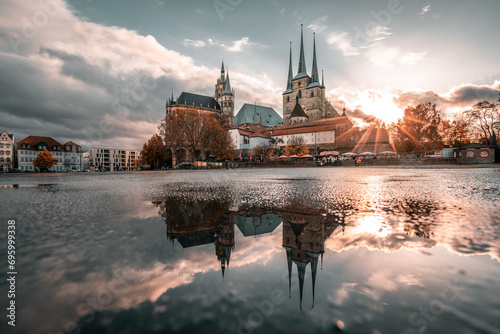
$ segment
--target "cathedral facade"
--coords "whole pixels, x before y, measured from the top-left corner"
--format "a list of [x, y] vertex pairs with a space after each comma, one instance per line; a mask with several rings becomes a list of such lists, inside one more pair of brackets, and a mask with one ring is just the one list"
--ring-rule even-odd
[[303, 29], [301, 25], [301, 36], [298, 72], [294, 77], [292, 67], [292, 50], [290, 42], [290, 52], [288, 78], [286, 90], [283, 94], [283, 125], [289, 125], [312, 122], [323, 119], [334, 118], [340, 116], [333, 106], [329, 103], [325, 96], [324, 75], [320, 83], [319, 77], [316, 53], [315, 40], [315, 34], [313, 41], [313, 59], [311, 77], [307, 72], [304, 50]]
[[171, 98], [166, 101], [166, 114], [173, 112], [176, 108], [195, 108], [201, 111], [208, 112], [212, 112], [222, 117], [227, 126], [232, 126], [234, 123], [234, 108], [235, 92], [231, 87], [229, 76], [229, 73], [224, 70], [224, 62], [222, 62], [220, 77], [217, 80], [215, 87], [215, 92], [214, 96], [208, 96], [190, 93], [186, 92], [182, 92], [176, 100], [173, 98], [173, 92]]

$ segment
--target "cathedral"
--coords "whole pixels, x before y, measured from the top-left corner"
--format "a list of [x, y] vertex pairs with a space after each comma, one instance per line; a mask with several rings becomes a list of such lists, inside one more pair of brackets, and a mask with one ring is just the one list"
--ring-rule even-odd
[[191, 107], [203, 111], [216, 113], [223, 118], [228, 126], [232, 126], [234, 123], [234, 110], [235, 92], [231, 87], [229, 73], [224, 70], [224, 62], [222, 62], [220, 78], [218, 78], [215, 87], [215, 93], [213, 97], [185, 92], [182, 92], [180, 96], [175, 100], [172, 93], [171, 98], [167, 100], [166, 107], [166, 112], [167, 114], [173, 111], [177, 108], [187, 108]]
[[283, 94], [283, 124], [288, 125], [312, 122], [319, 120], [338, 117], [340, 116], [333, 106], [329, 103], [325, 96], [324, 76], [322, 74], [322, 79], [320, 84], [316, 53], [315, 34], [313, 38], [313, 59], [311, 77], [307, 72], [304, 50], [303, 29], [301, 24], [301, 36], [298, 72], [294, 77], [292, 67], [292, 50], [290, 42], [290, 52], [288, 78], [286, 90]]

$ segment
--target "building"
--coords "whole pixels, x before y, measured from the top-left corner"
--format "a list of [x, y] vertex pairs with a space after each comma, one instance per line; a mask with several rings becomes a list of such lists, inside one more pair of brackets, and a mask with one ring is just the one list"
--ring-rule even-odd
[[88, 152], [88, 156], [85, 158], [88, 162], [89, 168], [94, 166], [97, 170], [108, 171], [129, 171], [140, 166], [141, 152], [142, 151], [107, 148], [91, 147]]
[[[315, 42], [315, 34], [313, 38], [313, 59], [311, 77], [307, 72], [304, 52], [303, 29], [301, 25], [301, 36], [298, 72], [294, 77], [292, 67], [292, 48], [290, 43], [290, 53], [287, 86], [283, 94], [283, 125], [298, 124], [317, 121], [323, 119], [339, 117], [340, 115], [336, 110], [328, 101], [325, 96], [324, 75], [320, 83], [319, 78]], [[302, 107], [302, 111], [296, 107], [299, 105]]]
[[5, 131], [2, 131], [0, 138], [0, 171], [3, 171], [7, 172], [14, 168], [14, 153], [15, 149], [14, 142], [14, 134], [9, 134]]
[[47, 149], [58, 162], [52, 167], [48, 169], [51, 171], [58, 171], [75, 170], [79, 171], [83, 169], [83, 161], [82, 157], [83, 153], [82, 147], [72, 141], [62, 144], [50, 137], [36, 136], [28, 136], [17, 143], [17, 148], [18, 170], [23, 171], [34, 171], [33, 162], [43, 150], [44, 148]]
[[174, 100], [173, 93], [170, 99], [167, 100], [166, 107], [166, 114], [173, 112], [179, 108], [192, 108], [194, 107], [199, 110], [207, 112], [212, 112], [222, 117], [228, 126], [232, 126], [234, 119], [234, 108], [235, 92], [231, 87], [229, 75], [224, 69], [224, 62], [222, 62], [221, 73], [215, 86], [215, 92], [214, 97], [185, 92], [181, 93], [177, 100]]
[[238, 127], [241, 126], [245, 127], [253, 125], [259, 125], [263, 127], [272, 127], [281, 126], [283, 123], [283, 119], [273, 108], [269, 107], [262, 106], [255, 104], [249, 104], [245, 103], [234, 118], [234, 126]]
[[82, 147], [72, 141], [67, 141], [63, 146], [64, 155], [63, 164], [66, 170], [71, 170], [82, 171], [84, 167], [83, 166], [83, 151]]

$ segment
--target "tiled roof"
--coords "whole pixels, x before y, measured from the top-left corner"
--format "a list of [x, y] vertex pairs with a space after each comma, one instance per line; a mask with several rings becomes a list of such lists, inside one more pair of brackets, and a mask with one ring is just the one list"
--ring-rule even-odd
[[[37, 149], [37, 145], [42, 142], [46, 144], [49, 151], [60, 151], [63, 149], [63, 145], [58, 142], [52, 138], [51, 137], [35, 136], [28, 136], [22, 140], [17, 143], [17, 148], [20, 149], [33, 149], [33, 150]], [[22, 144], [30, 144], [30, 148], [22, 147]], [[58, 149], [53, 149], [53, 146], [57, 146], [60, 148]]]
[[177, 100], [177, 104], [183, 104], [191, 106], [192, 105], [196, 107], [201, 107], [220, 110], [220, 106], [216, 100], [213, 97], [200, 95], [186, 92], [182, 92]]
[[278, 114], [276, 112], [273, 108], [261, 106], [253, 104], [254, 105], [245, 103], [235, 117], [234, 120], [234, 124], [237, 126], [245, 124], [245, 118], [247, 124], [259, 124], [262, 117], [262, 125], [265, 127], [273, 127], [282, 125], [283, 121], [282, 117]]
[[274, 129], [272, 135], [275, 136], [304, 133], [317, 132], [336, 130], [337, 126], [343, 124], [352, 124], [348, 117], [345, 116], [322, 120], [313, 122], [296, 125], [291, 125], [279, 127]]
[[[70, 141], [64, 144], [64, 149], [66, 152], [66, 147], [69, 146], [74, 146], [72, 145], [76, 146], [77, 149], [76, 152], [83, 152], [83, 151], [80, 145], [77, 144], [72, 141]], [[72, 151], [72, 149], [68, 150], [71, 151]]]

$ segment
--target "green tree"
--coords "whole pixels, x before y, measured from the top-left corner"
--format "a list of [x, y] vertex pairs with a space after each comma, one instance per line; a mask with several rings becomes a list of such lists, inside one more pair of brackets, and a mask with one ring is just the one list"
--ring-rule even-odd
[[33, 162], [34, 167], [39, 168], [41, 172], [42, 171], [46, 171], [58, 163], [58, 161], [55, 157], [54, 159], [52, 155], [45, 147], [43, 151], [38, 154], [38, 156]]
[[438, 130], [441, 122], [441, 110], [437, 109], [436, 105], [429, 102], [413, 106], [409, 106], [405, 109], [403, 118], [399, 120], [397, 124], [391, 128], [392, 133], [398, 152], [406, 153], [413, 152], [424, 153], [428, 149], [432, 149], [442, 145], [442, 139]]

